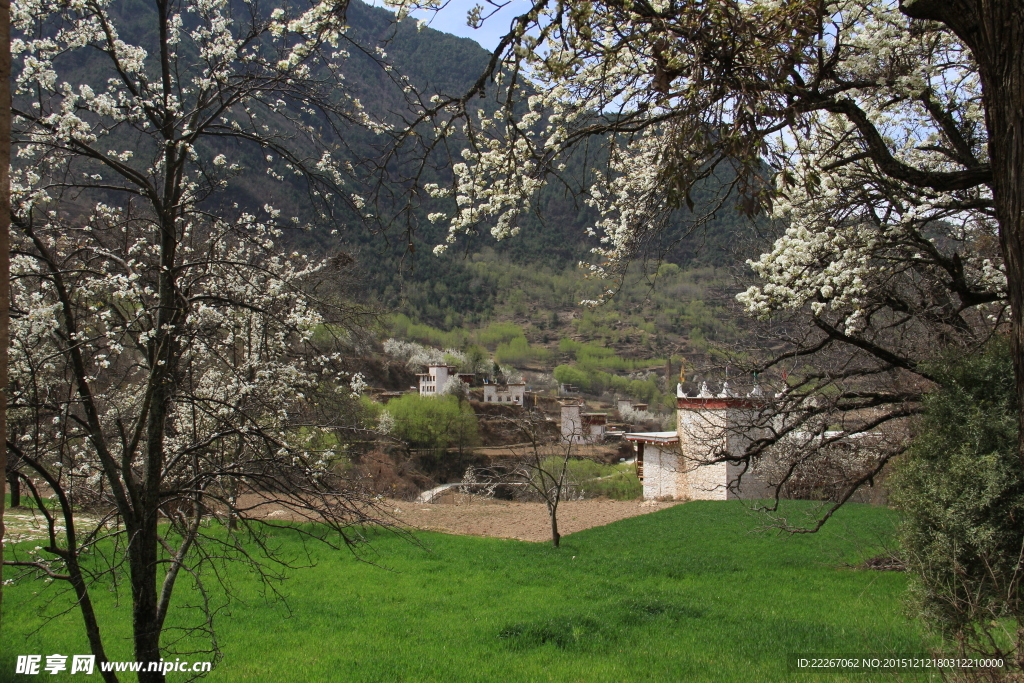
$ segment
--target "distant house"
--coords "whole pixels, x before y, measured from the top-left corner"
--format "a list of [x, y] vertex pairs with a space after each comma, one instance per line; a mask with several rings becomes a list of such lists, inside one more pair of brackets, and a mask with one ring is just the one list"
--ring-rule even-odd
[[597, 443], [604, 440], [607, 421], [606, 413], [583, 412], [584, 405], [582, 401], [569, 401], [561, 403], [561, 440], [566, 443], [587, 444]]
[[525, 400], [526, 382], [500, 384], [484, 380], [484, 390], [483, 399], [485, 403], [502, 403], [523, 406]]
[[679, 484], [675, 481], [678, 470], [679, 448], [679, 439], [676, 431], [664, 431], [662, 432], [628, 433], [623, 436], [628, 440], [634, 442], [637, 455], [636, 460], [637, 475], [643, 485], [643, 496], [646, 500], [668, 497], [681, 497]]
[[639, 412], [646, 411], [649, 406], [645, 403], [635, 403], [630, 399], [617, 399], [617, 409], [620, 415], [622, 415], [627, 411], [631, 410]]
[[427, 373], [417, 373], [419, 394], [425, 396], [433, 396], [442, 393], [450, 378], [457, 377], [466, 384], [470, 384], [474, 378], [474, 374], [456, 374], [457, 367], [444, 364], [432, 364], [427, 367]]

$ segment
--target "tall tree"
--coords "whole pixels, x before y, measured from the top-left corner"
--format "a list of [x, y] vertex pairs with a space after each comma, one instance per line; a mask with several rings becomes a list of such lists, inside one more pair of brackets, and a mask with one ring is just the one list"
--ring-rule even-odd
[[[5, 442], [6, 436], [8, 381], [9, 312], [9, 263], [10, 193], [9, 173], [10, 163], [10, 85], [11, 68], [10, 47], [10, 5], [8, 0], [0, 0], [0, 442]], [[6, 477], [0, 484], [0, 614], [2, 614], [3, 556], [5, 493]], [[6, 448], [0, 448], [0, 473], [5, 473], [7, 466]]]
[[[344, 350], [353, 344], [365, 310], [332, 300], [325, 288], [345, 259], [315, 261], [280, 249], [282, 232], [303, 223], [267, 202], [261, 209], [234, 203], [239, 185], [256, 173], [286, 198], [298, 176], [320, 220], [353, 208], [353, 183], [339, 132], [376, 125], [344, 87], [338, 70], [346, 59], [346, 3], [329, 0], [273, 9], [225, 0], [52, 3], [30, 1], [14, 5], [14, 144], [18, 154], [12, 177], [14, 323], [11, 374], [11, 429], [6, 441], [20, 478], [47, 523], [42, 553], [4, 560], [72, 586], [93, 652], [101, 663], [106, 658], [101, 624], [89, 596], [104, 567], [126, 567], [131, 590], [134, 655], [137, 661], [159, 661], [166, 651], [163, 634], [179, 576], [198, 573], [215, 555], [263, 564], [240, 535], [212, 533], [202, 521], [216, 515], [258, 536], [268, 503], [275, 503], [345, 542], [353, 542], [352, 524], [380, 521], [372, 506], [331, 472], [340, 449], [337, 434], [330, 433], [362, 382], [345, 367]], [[319, 415], [309, 398], [325, 390], [342, 401], [334, 415]], [[163, 672], [143, 669], [140, 681], [163, 681]], [[45, 488], [57, 498], [52, 511]]]

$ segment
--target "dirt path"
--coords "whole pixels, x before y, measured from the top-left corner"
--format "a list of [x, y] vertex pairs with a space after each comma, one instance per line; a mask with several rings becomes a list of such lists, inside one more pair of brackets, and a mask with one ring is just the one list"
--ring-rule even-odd
[[[401, 523], [414, 528], [459, 534], [508, 538], [537, 542], [551, 540], [550, 519], [544, 503], [526, 503], [489, 500], [467, 495], [458, 495], [453, 503], [429, 504], [389, 501], [396, 519]], [[680, 502], [632, 501], [620, 501], [605, 499], [561, 502], [558, 511], [559, 532], [564, 535], [670, 507]]]

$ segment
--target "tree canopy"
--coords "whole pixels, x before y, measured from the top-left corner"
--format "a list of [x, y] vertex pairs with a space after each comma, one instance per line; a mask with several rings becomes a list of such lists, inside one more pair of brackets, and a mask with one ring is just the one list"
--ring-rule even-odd
[[450, 448], [462, 449], [477, 446], [480, 442], [477, 419], [471, 406], [454, 395], [434, 396], [422, 396], [418, 394], [408, 394], [390, 401], [385, 408], [393, 420], [392, 434], [406, 442], [410, 448], [440, 451]]
[[[30, 1], [13, 4], [15, 74], [12, 187], [13, 301], [9, 451], [48, 528], [40, 553], [4, 560], [72, 587], [95, 658], [105, 661], [104, 632], [91, 607], [90, 591], [97, 576], [126, 567], [132, 600], [134, 654], [137, 661], [159, 661], [179, 639], [163, 638], [175, 585], [183, 574], [197, 579], [215, 558], [244, 561], [258, 572], [287, 559], [259, 553], [260, 527], [273, 522], [260, 506], [273, 501], [298, 519], [317, 520], [325, 541], [354, 543], [351, 524], [374, 522], [373, 505], [334, 473], [362, 379], [349, 368], [343, 352], [357, 343], [369, 310], [340, 298], [337, 283], [352, 258], [314, 259], [280, 250], [283, 231], [304, 225], [304, 217], [283, 212], [264, 189], [264, 206], [254, 210], [232, 201], [249, 176], [262, 175], [284, 195], [297, 185], [307, 191], [308, 219], [328, 223], [360, 204], [340, 130], [378, 125], [347, 90], [339, 70], [348, 54], [344, 1], [271, 8], [225, 1], [47, 3]], [[185, 627], [209, 634], [212, 616], [209, 611]], [[41, 480], [57, 498], [55, 514], [38, 487]], [[214, 516], [226, 521], [228, 536], [208, 526]], [[140, 680], [163, 681], [163, 672], [142, 670]], [[77, 518], [86, 508], [100, 516], [95, 524]], [[255, 545], [240, 541], [239, 527]]]

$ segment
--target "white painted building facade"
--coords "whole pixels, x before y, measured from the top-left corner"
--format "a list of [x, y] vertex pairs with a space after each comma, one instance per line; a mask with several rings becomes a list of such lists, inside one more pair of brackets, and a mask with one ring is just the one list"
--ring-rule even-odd
[[701, 393], [693, 398], [677, 392], [677, 430], [672, 432], [627, 433], [624, 438], [634, 443], [637, 453], [637, 468], [643, 484], [643, 498], [650, 499], [722, 500], [741, 498], [762, 498], [769, 492], [754, 470], [742, 471], [742, 465], [712, 461], [723, 453], [742, 454], [753, 435], [745, 426], [750, 424], [751, 411], [756, 410], [755, 397], [731, 397], [726, 386], [721, 394], [713, 397], [703, 386]]
[[444, 364], [432, 364], [427, 366], [427, 373], [417, 373], [419, 394], [425, 396], [434, 396], [442, 394], [448, 382], [453, 378], [457, 378], [461, 381], [468, 384], [472, 382], [474, 375], [470, 374], [457, 374], [457, 367]]
[[485, 381], [483, 388], [483, 399], [485, 403], [501, 403], [521, 406], [524, 405], [526, 386], [525, 382], [515, 383], [509, 383], [505, 385]]
[[427, 372], [418, 374], [418, 387], [420, 395], [431, 396], [436, 395], [442, 392], [449, 378], [454, 375], [457, 368], [453, 366], [438, 364], [432, 364], [427, 367]]
[[643, 499], [676, 498], [679, 486], [678, 481], [679, 444], [678, 433], [671, 431], [627, 434], [624, 437], [634, 442], [637, 453], [637, 474], [643, 484]]
[[630, 410], [635, 411], [646, 411], [648, 408], [648, 404], [644, 403], [636, 403], [631, 399], [623, 399], [621, 398], [617, 400], [617, 409], [620, 415], [623, 415]]
[[583, 401], [570, 401], [561, 403], [561, 440], [565, 443], [587, 444], [598, 443], [604, 440], [607, 421], [607, 415], [603, 413], [583, 412], [584, 405]]

